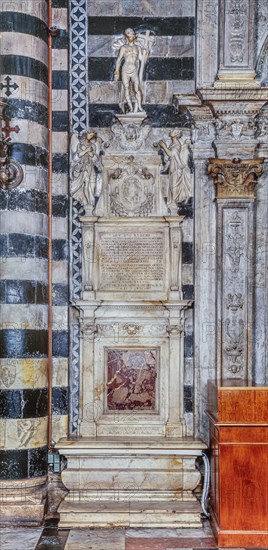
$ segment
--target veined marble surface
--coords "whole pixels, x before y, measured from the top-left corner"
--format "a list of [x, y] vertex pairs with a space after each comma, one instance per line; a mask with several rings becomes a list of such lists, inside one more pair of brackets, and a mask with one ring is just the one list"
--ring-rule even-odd
[[35, 550], [37, 544], [42, 532], [42, 528], [21, 528], [17, 529], [1, 528], [0, 531], [0, 546], [1, 550], [16, 550], [24, 548], [28, 550]]

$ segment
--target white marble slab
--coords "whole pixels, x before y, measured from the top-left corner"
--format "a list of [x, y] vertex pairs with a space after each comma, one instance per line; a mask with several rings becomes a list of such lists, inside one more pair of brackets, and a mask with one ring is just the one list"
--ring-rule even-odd
[[17, 550], [21, 548], [29, 550], [35, 550], [36, 546], [38, 542], [42, 532], [42, 528], [22, 528], [16, 529], [2, 528], [0, 531], [0, 546], [1, 550]]
[[88, 550], [91, 548], [95, 550], [109, 550], [113, 549], [120, 550], [125, 550], [125, 537], [124, 530], [103, 529], [91, 530], [81, 530], [75, 529], [70, 532], [65, 548], [65, 550], [77, 550], [79, 547], [79, 550]]

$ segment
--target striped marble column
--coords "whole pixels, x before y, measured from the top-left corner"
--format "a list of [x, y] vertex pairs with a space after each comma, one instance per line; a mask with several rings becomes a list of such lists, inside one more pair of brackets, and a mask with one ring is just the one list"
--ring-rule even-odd
[[19, 125], [20, 132], [11, 134], [11, 145], [12, 157], [22, 164], [25, 179], [17, 189], [1, 192], [1, 219], [0, 223], [1, 243], [1, 312], [0, 335], [0, 390], [1, 410], [0, 463], [1, 507], [0, 511], [1, 523], [7, 524], [18, 523], [31, 525], [40, 523], [43, 518], [47, 468], [47, 297], [48, 250], [47, 224], [47, 164], [48, 160], [47, 97], [48, 57], [47, 0], [30, 0], [19, 2], [10, 0], [1, 6], [0, 25], [2, 40], [0, 63], [1, 78], [0, 82], [1, 94], [8, 102], [12, 126]]

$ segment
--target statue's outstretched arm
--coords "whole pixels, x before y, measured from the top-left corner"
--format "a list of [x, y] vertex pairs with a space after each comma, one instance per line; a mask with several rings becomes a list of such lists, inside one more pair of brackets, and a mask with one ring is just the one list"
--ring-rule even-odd
[[167, 146], [164, 141], [160, 140], [158, 144], [160, 148], [161, 147], [164, 150], [168, 157], [171, 157], [172, 156], [172, 152]]

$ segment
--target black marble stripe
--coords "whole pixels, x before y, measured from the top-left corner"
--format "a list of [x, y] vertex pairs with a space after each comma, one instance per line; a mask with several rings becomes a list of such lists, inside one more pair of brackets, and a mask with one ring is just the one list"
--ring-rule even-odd
[[68, 71], [61, 70], [56, 70], [52, 71], [52, 85], [53, 89], [57, 90], [68, 89]]
[[186, 204], [180, 203], [178, 206], [178, 215], [182, 215], [186, 217], [187, 218], [192, 219], [193, 217], [194, 212], [193, 205], [193, 197], [191, 197]]
[[14, 322], [14, 328], [11, 328], [0, 330], [0, 357], [5, 358], [14, 358], [47, 357], [47, 331], [43, 329], [42, 330], [26, 329], [17, 329]]
[[22, 33], [37, 37], [41, 39], [47, 43], [48, 39], [47, 24], [46, 26], [45, 22], [35, 16], [24, 13], [13, 11], [2, 11], [0, 14], [0, 32]]
[[66, 387], [53, 387], [52, 392], [52, 411], [54, 415], [67, 415], [68, 413], [68, 388]]
[[193, 262], [193, 243], [189, 242], [183, 242], [182, 245], [182, 263], [185, 264], [192, 264]]
[[68, 306], [69, 302], [69, 288], [67, 284], [59, 283], [57, 283], [52, 285], [52, 292], [53, 306]]
[[186, 334], [184, 337], [184, 357], [193, 357], [194, 351], [194, 347], [193, 334]]
[[37, 418], [46, 416], [48, 412], [48, 392], [47, 388], [36, 389], [0, 389], [0, 401], [1, 405], [0, 414], [0, 418], [20, 419]]
[[11, 143], [9, 147], [10, 156], [16, 160], [21, 164], [33, 166], [38, 166], [47, 169], [48, 165], [48, 153], [46, 149], [36, 146], [30, 144], [20, 143]]
[[[149, 124], [153, 127], [181, 127], [190, 128], [190, 123], [185, 114], [179, 114], [173, 105], [163, 104], [155, 104], [157, 105], [145, 104], [144, 108], [148, 116], [148, 118], [145, 124]], [[114, 120], [114, 115], [121, 112], [117, 104], [89, 104], [89, 116], [90, 126], [95, 127], [110, 127]]]
[[52, 7], [55, 8], [67, 8], [68, 6], [68, 0], [52, 0]]
[[48, 298], [48, 288], [47, 284], [39, 281], [27, 280], [2, 280], [0, 283], [0, 302], [10, 304], [37, 304], [35, 305], [47, 304]]
[[52, 338], [52, 351], [53, 357], [68, 357], [69, 355], [69, 336], [68, 331], [60, 330], [58, 331], [53, 331]]
[[52, 118], [52, 125], [53, 131], [62, 132], [67, 132], [69, 128], [69, 113], [66, 111], [53, 111]]
[[193, 388], [192, 386], [185, 385], [187, 386], [184, 386], [184, 410], [186, 413], [190, 413], [193, 412], [193, 397], [194, 393]]
[[69, 203], [69, 199], [67, 195], [53, 195], [52, 200], [52, 215], [55, 217], [62, 217], [64, 218], [68, 216]]
[[[180, 58], [150, 58], [145, 66], [144, 80], [154, 81], [159, 80], [194, 80], [194, 57], [182, 57]], [[116, 61], [116, 58], [106, 57], [91, 57], [88, 61], [88, 76], [90, 81], [113, 81]]]
[[98, 16], [94, 17], [90, 16], [88, 20], [88, 29], [89, 35], [115, 35], [123, 33], [125, 29], [131, 27], [137, 32], [148, 30], [153, 31], [156, 35], [161, 36], [190, 35], [194, 35], [195, 21], [195, 17], [124, 17]]
[[194, 285], [190, 284], [186, 284], [188, 285], [182, 285], [183, 299], [186, 300], [190, 300], [194, 299]]
[[17, 55], [0, 55], [0, 74], [5, 75], [14, 75], [27, 77], [35, 79], [44, 82], [47, 86], [48, 78], [48, 70], [46, 65], [42, 62], [36, 59], [25, 56]]
[[28, 449], [4, 450], [0, 450], [0, 479], [4, 480], [15, 479], [21, 479], [22, 481], [21, 488], [24, 489], [24, 484], [23, 479], [42, 476], [46, 475], [47, 471], [47, 446]]
[[53, 239], [52, 244], [52, 255], [53, 261], [61, 261], [68, 260], [69, 253], [69, 242], [68, 240], [60, 239]]
[[[17, 189], [6, 191], [0, 189], [0, 210], [24, 211], [39, 212], [37, 213], [47, 214], [48, 205], [48, 201], [47, 192], [41, 191], [37, 189], [27, 190], [17, 188]], [[25, 176], [27, 178], [27, 170]]]
[[48, 108], [38, 102], [21, 99], [15, 99], [10, 97], [8, 100], [8, 107], [6, 110], [6, 115], [13, 119], [14, 118], [19, 119], [23, 119], [31, 121], [47, 127], [48, 123]]
[[56, 37], [53, 38], [52, 43], [52, 48], [55, 49], [68, 49], [69, 41], [68, 31], [64, 29], [58, 29], [58, 33]]
[[68, 153], [57, 153], [53, 154], [53, 159], [52, 164], [53, 172], [58, 173], [68, 173]]
[[9, 234], [1, 234], [1, 242], [0, 257], [22, 257], [24, 258], [33, 257], [41, 259], [47, 259], [48, 255], [48, 238], [43, 236], [26, 234], [18, 233], [13, 233]]

